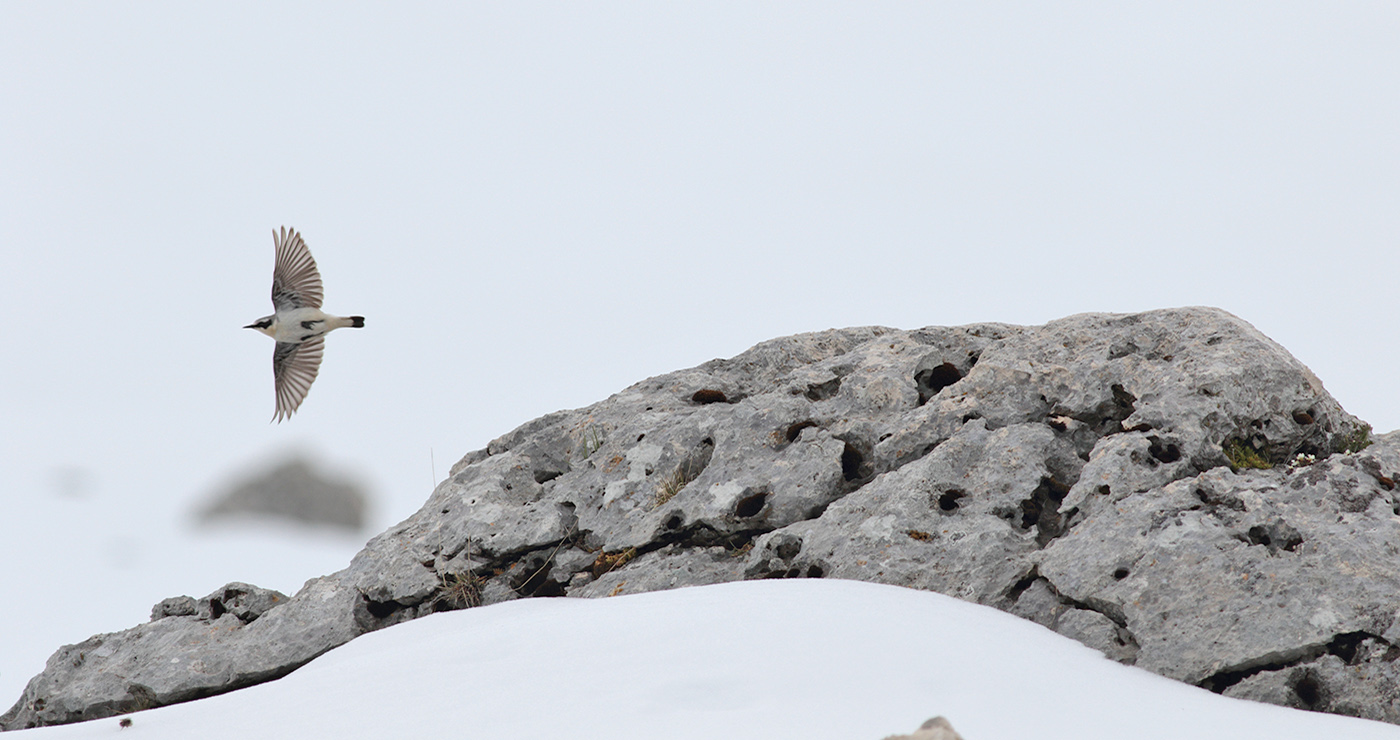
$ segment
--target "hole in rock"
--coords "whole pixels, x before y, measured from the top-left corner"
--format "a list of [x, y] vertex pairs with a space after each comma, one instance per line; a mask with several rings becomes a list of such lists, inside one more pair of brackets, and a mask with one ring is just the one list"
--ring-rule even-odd
[[1021, 513], [1021, 519], [1019, 525], [1021, 529], [1028, 529], [1034, 526], [1039, 522], [1042, 513], [1043, 501], [1034, 496], [1022, 501], [1020, 505]]
[[1022, 595], [1034, 584], [1039, 577], [1038, 568], [1032, 566], [1031, 570], [1008, 589], [1007, 595], [1010, 601], [1017, 602]]
[[1125, 419], [1133, 413], [1135, 409], [1136, 396], [1126, 391], [1124, 387], [1120, 384], [1113, 384], [1110, 389], [1115, 410], [1116, 421], [1120, 422]]
[[366, 609], [370, 615], [377, 619], [382, 620], [386, 619], [400, 609], [401, 605], [396, 601], [392, 600], [381, 602], [369, 599], [366, 599]]
[[803, 544], [801, 538], [790, 536], [785, 536], [782, 540], [776, 544], [774, 551], [781, 560], [789, 561], [796, 557], [801, 551]]
[[1324, 690], [1317, 678], [1311, 671], [1306, 671], [1294, 686], [1294, 691], [1298, 698], [1305, 708], [1312, 709], [1320, 704], [1324, 695]]
[[715, 403], [728, 403], [728, 398], [722, 391], [714, 389], [703, 389], [695, 392], [691, 398], [692, 402], [703, 405]]
[[1149, 438], [1149, 453], [1157, 460], [1163, 463], [1170, 463], [1175, 462], [1181, 459], [1181, 453], [1179, 447], [1175, 443], [1165, 442], [1159, 438], [1154, 436]]
[[820, 578], [824, 577], [824, 570], [819, 566], [814, 564], [808, 567], [806, 574], [806, 578]]
[[817, 427], [818, 425], [815, 421], [807, 420], [800, 422], [794, 423], [787, 428], [784, 435], [788, 442], [795, 442], [800, 435], [803, 429]]
[[920, 370], [915, 373], [915, 380], [919, 393], [919, 405], [922, 405], [944, 388], [955, 383], [963, 377], [961, 373], [953, 363], [945, 362], [935, 367]]
[[552, 560], [541, 555], [537, 555], [526, 560], [522, 560], [520, 564], [527, 575], [524, 580], [514, 587], [515, 591], [524, 596], [562, 596], [564, 592], [563, 586], [549, 577], [549, 573]]
[[1338, 635], [1329, 643], [1328, 650], [1331, 654], [1336, 655], [1349, 665], [1354, 665], [1361, 645], [1369, 636], [1363, 632], [1352, 632]]
[[842, 380], [839, 376], [823, 383], [809, 385], [803, 395], [809, 400], [814, 402], [825, 400], [834, 396], [839, 392]]
[[739, 500], [735, 508], [735, 515], [740, 518], [749, 518], [758, 515], [762, 510], [765, 504], [769, 494], [766, 492], [759, 492]]
[[1260, 545], [1269, 549], [1271, 554], [1279, 550], [1294, 551], [1302, 543], [1303, 539], [1300, 533], [1286, 522], [1280, 520], [1264, 525], [1254, 525], [1247, 532], [1247, 538], [1251, 544]]
[[1113, 571], [1113, 578], [1116, 580], [1123, 580], [1128, 576], [1130, 572], [1128, 568], [1124, 567], [1119, 567]]
[[1111, 489], [1109, 485], [1105, 484], [1101, 485], [1097, 488], [1097, 492], [1101, 495], [1107, 496], [1111, 494]]
[[864, 455], [850, 443], [846, 441], [841, 458], [842, 471], [844, 480], [848, 481], [855, 481], [861, 477], [861, 468], [864, 462]]
[[1293, 412], [1292, 415], [1293, 420], [1300, 425], [1309, 425], [1314, 423], [1314, 417], [1306, 411], [1299, 410]]
[[946, 491], [937, 497], [937, 505], [940, 510], [944, 512], [954, 512], [960, 507], [959, 500], [966, 497], [967, 493], [962, 490], [954, 488]]
[[1063, 521], [1057, 508], [1068, 492], [1068, 488], [1047, 476], [1042, 478], [1039, 486], [1033, 491], [1031, 496], [1021, 502], [1019, 527], [1024, 530], [1036, 527], [1036, 541], [1042, 547], [1063, 533]]
[[681, 515], [677, 514], [673, 514], [664, 521], [664, 527], [669, 530], [674, 530], [679, 528], [683, 522]]
[[565, 595], [565, 589], [563, 585], [552, 579], [545, 579], [544, 581], [535, 586], [533, 590], [528, 592], [528, 595], [536, 597], [561, 597]]

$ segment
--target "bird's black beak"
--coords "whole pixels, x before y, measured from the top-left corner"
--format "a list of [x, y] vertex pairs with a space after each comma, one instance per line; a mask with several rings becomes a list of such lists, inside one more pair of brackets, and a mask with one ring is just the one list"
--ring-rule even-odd
[[258, 326], [255, 322], [255, 324], [251, 324], [243, 327], [243, 328], [248, 329], [254, 329], [258, 328]]

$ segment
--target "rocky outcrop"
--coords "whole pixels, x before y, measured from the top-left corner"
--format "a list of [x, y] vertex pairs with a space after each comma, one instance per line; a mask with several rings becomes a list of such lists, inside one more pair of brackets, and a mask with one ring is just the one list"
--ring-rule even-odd
[[[273, 608], [286, 605], [287, 597], [278, 592], [233, 582], [203, 598], [175, 597], [153, 606], [151, 621], [125, 632], [93, 637], [78, 644], [65, 646], [49, 658], [45, 671], [30, 682], [25, 693], [27, 702], [5, 715], [6, 729], [18, 729], [10, 720], [22, 707], [36, 718], [52, 717], [67, 722], [101, 718], [202, 697], [280, 677], [324, 650], [327, 639], [349, 640], [349, 636], [331, 636], [308, 630], [292, 641], [283, 641], [275, 648], [254, 638], [261, 629], [248, 627]], [[310, 644], [313, 652], [295, 657]], [[30, 721], [28, 725], [57, 723]]]
[[[1400, 436], [1369, 437], [1369, 428], [1343, 410], [1306, 368], [1250, 325], [1218, 309], [1190, 308], [1129, 315], [1085, 314], [1030, 328], [997, 324], [900, 330], [872, 327], [820, 332], [767, 341], [738, 356], [643, 381], [596, 405], [538, 418], [463, 458], [418, 513], [372, 540], [344, 571], [316, 580], [281, 605], [216, 631], [203, 613], [172, 614], [127, 632], [93, 638], [110, 647], [134, 642], [156, 628], [180, 634], [152, 649], [54, 659], [0, 722], [7, 729], [101, 717], [134, 705], [170, 703], [278, 676], [354, 636], [433, 612], [531, 596], [605, 596], [751, 578], [834, 576], [929, 589], [1021, 614], [1127, 663], [1228, 694], [1399, 723], [1400, 503], [1393, 480], [1400, 469]], [[171, 665], [191, 666], [183, 680], [171, 677]]]

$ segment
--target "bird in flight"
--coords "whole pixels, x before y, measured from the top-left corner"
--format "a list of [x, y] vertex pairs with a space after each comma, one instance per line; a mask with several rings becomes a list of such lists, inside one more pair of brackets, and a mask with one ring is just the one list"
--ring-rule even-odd
[[276, 409], [273, 420], [279, 422], [292, 416], [304, 399], [317, 376], [324, 350], [324, 336], [334, 329], [346, 327], [359, 328], [364, 327], [364, 318], [360, 316], [341, 317], [323, 313], [320, 309], [323, 299], [322, 279], [313, 258], [297, 230], [283, 227], [280, 232], [273, 232], [276, 253], [271, 295], [275, 312], [244, 327], [257, 330], [276, 340], [273, 363], [276, 398]]

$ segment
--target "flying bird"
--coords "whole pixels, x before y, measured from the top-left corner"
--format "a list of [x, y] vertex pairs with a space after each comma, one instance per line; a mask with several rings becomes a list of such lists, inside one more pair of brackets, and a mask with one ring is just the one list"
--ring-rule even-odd
[[360, 328], [364, 326], [364, 318], [360, 316], [339, 317], [322, 312], [323, 288], [317, 265], [297, 230], [283, 228], [273, 232], [276, 256], [271, 294], [275, 312], [244, 327], [257, 330], [276, 340], [273, 363], [276, 398], [276, 410], [272, 421], [279, 422], [292, 416], [304, 399], [317, 376], [324, 350], [324, 336], [335, 329], [347, 327]]

